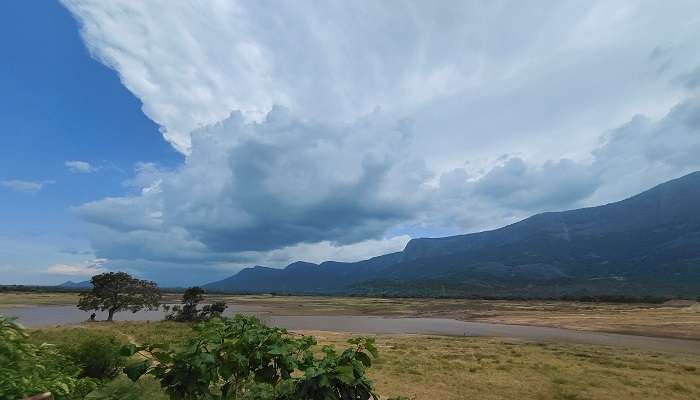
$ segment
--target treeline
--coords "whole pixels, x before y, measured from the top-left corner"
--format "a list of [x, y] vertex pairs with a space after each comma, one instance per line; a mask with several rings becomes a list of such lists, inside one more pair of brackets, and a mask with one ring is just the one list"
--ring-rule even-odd
[[274, 296], [302, 297], [307, 296], [330, 297], [339, 297], [397, 299], [401, 298], [412, 299], [448, 299], [508, 301], [565, 301], [599, 303], [634, 303], [659, 304], [673, 300], [681, 300], [700, 301], [700, 295], [696, 298], [689, 297], [647, 296], [639, 296], [616, 294], [601, 294], [597, 295], [585, 294], [566, 294], [558, 296], [518, 295], [483, 295], [479, 294], [465, 295], [419, 294], [409, 292], [405, 293], [396, 292], [386, 293], [368, 293], [348, 292], [325, 293], [315, 292], [259, 292], [237, 291], [228, 292], [220, 291], [213, 291], [208, 294], [231, 295], [257, 295], [266, 294]]
[[393, 292], [391, 293], [375, 293], [370, 295], [367, 293], [352, 293], [346, 296], [351, 297], [403, 298], [423, 299], [451, 299], [507, 301], [564, 301], [594, 303], [636, 303], [659, 304], [674, 300], [700, 301], [700, 296], [674, 296], [652, 295], [612, 294], [601, 293], [599, 294], [569, 293], [558, 295], [536, 294], [496, 294], [492, 295], [486, 294], [446, 295], [436, 294], [421, 294]]
[[[268, 292], [248, 291], [209, 291], [208, 294], [233, 295], [254, 295], [267, 294], [277, 296], [309, 296], [332, 297], [340, 296], [351, 297], [384, 298], [437, 299], [497, 300], [518, 301], [566, 301], [600, 303], [637, 303], [658, 304], [673, 300], [681, 300], [700, 301], [700, 295], [696, 296], [635, 295], [631, 294], [582, 293], [565, 293], [557, 295], [546, 293], [506, 294], [476, 294], [462, 293], [451, 291], [445, 294], [438, 290], [407, 291], [397, 290], [386, 291], [378, 290], [362, 290], [354, 289], [350, 291], [326, 292], [280, 292], [272, 291]], [[82, 293], [89, 292], [90, 288], [68, 288], [56, 286], [8, 285], [0, 285], [0, 292], [32, 292], [49, 293], [53, 292], [68, 293]], [[189, 288], [161, 288], [161, 293], [171, 293], [184, 294]]]
[[[48, 293], [53, 293], [57, 292], [64, 293], [81, 293], [90, 291], [91, 288], [68, 287], [57, 285], [0, 285], [0, 293], [7, 292], [25, 292]], [[189, 288], [183, 287], [162, 287], [160, 289], [162, 293], [183, 293]]]
[[81, 293], [90, 289], [70, 288], [58, 286], [49, 286], [27, 285], [0, 285], [0, 292], [27, 292], [50, 293], [54, 292], [69, 293]]
[[[444, 299], [455, 299], [495, 301], [566, 301], [579, 302], [602, 303], [636, 303], [659, 304], [672, 300], [676, 300], [677, 298], [653, 296], [606, 295], [572, 295], [550, 296], [505, 295], [500, 296], [478, 295], [456, 296], [442, 296], [438, 295], [430, 296], [416, 296], [396, 294], [383, 294], [376, 297], [383, 298], [415, 298], [419, 299], [423, 298]], [[364, 297], [363, 295], [353, 294], [348, 297]], [[700, 301], [700, 296], [697, 300]]]
[[[434, 293], [394, 292], [336, 292], [332, 293], [316, 292], [273, 292], [233, 291], [229, 292], [221, 291], [210, 291], [209, 294], [232, 295], [252, 295], [267, 294], [277, 296], [308, 296], [333, 297], [337, 296], [379, 298], [442, 299], [494, 300], [523, 301], [568, 301], [598, 303], [636, 303], [659, 304], [673, 300], [683, 300], [700, 301], [700, 296], [695, 297], [687, 296], [655, 296], [651, 295], [637, 296], [625, 294], [563, 294], [558, 296], [529, 294], [525, 295], [494, 295], [472, 294], [455, 294], [443, 295], [438, 292]], [[30, 292], [49, 293], [53, 292], [70, 293], [87, 293], [91, 289], [66, 288], [54, 286], [4, 285], [0, 287], [0, 292]], [[162, 293], [184, 293], [188, 288], [163, 288]]]

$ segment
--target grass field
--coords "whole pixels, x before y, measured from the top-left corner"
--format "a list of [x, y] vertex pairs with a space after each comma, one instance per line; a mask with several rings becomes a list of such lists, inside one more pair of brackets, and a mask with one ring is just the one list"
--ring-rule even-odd
[[77, 304], [79, 297], [77, 293], [53, 292], [0, 292], [0, 307], [32, 306], [49, 305], [64, 305]]
[[[363, 315], [440, 317], [471, 321], [543, 326], [644, 335], [700, 339], [700, 304], [687, 302], [660, 304], [636, 304], [590, 303], [555, 301], [499, 301], [487, 300], [372, 298], [348, 297], [295, 296], [250, 295], [242, 296], [208, 295], [209, 301], [224, 301], [238, 311], [264, 311], [276, 315]], [[77, 304], [78, 295], [74, 293], [0, 293], [0, 306]], [[174, 302], [179, 300], [179, 294], [166, 294], [164, 301]]]
[[[700, 399], [700, 356], [641, 352], [604, 347], [568, 345], [546, 345], [487, 338], [464, 338], [400, 335], [377, 337], [380, 355], [369, 373], [383, 399], [400, 394], [416, 400], [499, 399], [539, 400], [552, 399], [566, 400], [599, 399]], [[102, 331], [117, 335], [123, 340], [141, 343], [156, 342], [178, 342], [190, 334], [189, 325], [170, 322], [131, 322], [85, 324], [78, 327], [66, 327], [32, 330], [29, 336], [36, 342], [67, 343], [74, 340], [87, 330]], [[323, 344], [343, 345], [348, 335], [323, 332], [302, 332], [313, 335]], [[145, 381], [140, 384], [150, 386], [151, 398], [159, 398], [155, 381]]]

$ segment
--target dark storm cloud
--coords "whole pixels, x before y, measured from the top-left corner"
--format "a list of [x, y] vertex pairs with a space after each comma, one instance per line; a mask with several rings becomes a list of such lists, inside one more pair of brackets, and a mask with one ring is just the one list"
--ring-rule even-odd
[[246, 123], [238, 113], [223, 122], [203, 129], [193, 135], [192, 152], [182, 168], [170, 172], [143, 167], [130, 183], [142, 185], [141, 195], [119, 198], [110, 198], [86, 204], [76, 210], [85, 220], [108, 230], [93, 240], [100, 255], [108, 258], [132, 256], [149, 259], [161, 259], [169, 252], [158, 250], [174, 243], [182, 244], [170, 257], [207, 257], [217, 258], [216, 254], [271, 250], [300, 243], [329, 242], [348, 244], [381, 237], [388, 227], [413, 217], [417, 211], [426, 207], [426, 192], [422, 189], [430, 175], [420, 161], [407, 159], [406, 152], [411, 140], [410, 124], [386, 119], [378, 111], [351, 124], [329, 125], [299, 121], [282, 108], [276, 106], [261, 123]]
[[560, 209], [574, 204], [578, 201], [587, 197], [596, 190], [600, 182], [599, 178], [590, 169], [588, 165], [580, 164], [568, 159], [563, 159], [556, 161], [548, 161], [539, 167], [526, 164], [522, 159], [516, 157], [508, 159], [503, 165], [498, 165], [477, 181], [473, 193], [515, 209], [527, 210], [552, 209]]
[[694, 69], [686, 73], [680, 75], [674, 79], [674, 82], [681, 85], [687, 89], [694, 90], [700, 88], [700, 65]]
[[437, 230], [446, 227], [464, 231], [498, 226], [540, 211], [557, 210], [619, 199], [700, 167], [700, 101], [690, 97], [656, 122], [641, 115], [603, 135], [589, 162], [577, 162], [566, 158], [538, 163], [515, 156], [501, 157], [497, 164], [480, 175], [470, 175], [465, 169], [455, 169], [439, 175], [436, 185], [422, 161], [408, 157], [414, 133], [408, 123], [392, 120], [377, 112], [352, 123], [336, 125], [322, 124], [299, 120], [283, 108], [274, 108], [262, 123], [246, 123], [238, 113], [222, 122], [194, 133], [191, 153], [183, 167], [169, 171], [142, 164], [130, 184], [141, 190], [138, 195], [100, 200], [80, 206], [76, 213], [95, 226], [92, 242], [98, 257], [113, 259], [141, 259], [162, 262], [253, 262], [266, 252], [301, 244], [327, 242], [344, 245], [380, 238], [391, 228], [403, 224], [417, 224]]

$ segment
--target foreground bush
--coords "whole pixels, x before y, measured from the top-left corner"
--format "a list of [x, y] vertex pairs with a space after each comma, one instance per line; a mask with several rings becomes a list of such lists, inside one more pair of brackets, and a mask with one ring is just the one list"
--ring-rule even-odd
[[87, 332], [80, 336], [73, 344], [61, 347], [61, 349], [73, 362], [81, 367], [81, 376], [89, 377], [99, 379], [113, 378], [119, 373], [124, 366], [127, 358], [120, 353], [122, 343], [112, 336], [98, 333]]
[[362, 400], [379, 399], [365, 373], [377, 354], [372, 338], [355, 338], [350, 340], [350, 347], [340, 352], [326, 345], [318, 353], [315, 338], [293, 335], [282, 329], [267, 327], [256, 318], [239, 315], [232, 319], [215, 318], [195, 325], [193, 336], [180, 345], [170, 346], [154, 344], [142, 347], [120, 344], [114, 337], [78, 329], [72, 330], [71, 341], [58, 347], [46, 344], [38, 345], [30, 343], [22, 327], [13, 320], [0, 316], [0, 400], [14, 400], [50, 391], [55, 400], [89, 399], [94, 400], [182, 399], [299, 400]]
[[84, 400], [168, 400], [169, 397], [163, 392], [157, 380], [149, 376], [144, 377], [136, 382], [132, 382], [129, 378], [124, 375], [120, 375], [113, 380], [108, 382], [98, 389], [88, 394]]
[[171, 399], [222, 399], [277, 400], [359, 400], [378, 399], [371, 382], [364, 373], [377, 355], [373, 338], [356, 338], [349, 341], [351, 347], [339, 353], [331, 346], [324, 346], [321, 355], [316, 355], [311, 349], [317, 344], [313, 337], [293, 336], [283, 329], [267, 327], [256, 318], [239, 315], [232, 319], [215, 319], [195, 325], [196, 336], [183, 345], [172, 348], [165, 345], [151, 345], [138, 348], [132, 345], [124, 347], [125, 354], [139, 354], [144, 360], [126, 369], [127, 375], [136, 382], [145, 373], [157, 378]]
[[56, 400], [81, 398], [97, 386], [92, 380], [78, 377], [82, 370], [66, 356], [58, 351], [54, 346], [45, 344], [39, 346], [29, 343], [23, 328], [12, 319], [0, 316], [0, 399], [14, 400], [45, 392], [51, 392]]

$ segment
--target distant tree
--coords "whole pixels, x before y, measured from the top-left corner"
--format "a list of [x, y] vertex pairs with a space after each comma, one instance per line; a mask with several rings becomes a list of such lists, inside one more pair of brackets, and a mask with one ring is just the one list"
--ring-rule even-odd
[[200, 302], [204, 300], [204, 295], [205, 291], [201, 288], [196, 286], [186, 289], [183, 295], [183, 311], [188, 310], [191, 312], [196, 310], [197, 306]]
[[182, 300], [182, 306], [174, 306], [173, 309], [174, 313], [166, 318], [179, 321], [193, 321], [198, 319], [198, 312], [197, 307], [200, 302], [204, 300], [204, 296], [205, 291], [201, 288], [196, 286], [195, 287], [191, 287], [185, 290]]
[[85, 311], [92, 310], [108, 311], [108, 322], [113, 320], [114, 313], [128, 310], [134, 313], [145, 308], [150, 310], [158, 308], [162, 293], [154, 282], [137, 279], [124, 272], [110, 272], [94, 276], [91, 280], [93, 287], [89, 292], [81, 293], [78, 308]]
[[178, 321], [202, 321], [220, 315], [227, 307], [225, 303], [221, 302], [216, 302], [212, 304], [206, 305], [199, 311], [198, 306], [204, 299], [205, 290], [199, 287], [190, 287], [183, 293], [182, 306], [176, 305], [172, 307], [172, 313], [166, 316], [166, 319]]
[[227, 307], [226, 302], [215, 302], [204, 306], [202, 310], [202, 314], [207, 318], [218, 317], [224, 312]]

